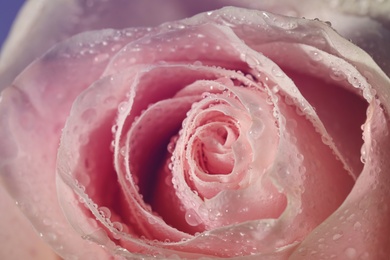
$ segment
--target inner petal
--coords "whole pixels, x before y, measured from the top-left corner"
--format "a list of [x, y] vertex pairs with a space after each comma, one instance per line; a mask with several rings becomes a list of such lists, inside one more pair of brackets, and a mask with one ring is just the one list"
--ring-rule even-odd
[[232, 151], [232, 145], [233, 141], [237, 139], [237, 130], [235, 131], [228, 126], [222, 124], [214, 123], [208, 127], [202, 133], [197, 136], [201, 144], [200, 147], [198, 145], [198, 151], [197, 153], [203, 156], [196, 156], [202, 159], [203, 165], [203, 170], [204, 170], [211, 174], [227, 174], [231, 172], [233, 168], [234, 164], [234, 157]]

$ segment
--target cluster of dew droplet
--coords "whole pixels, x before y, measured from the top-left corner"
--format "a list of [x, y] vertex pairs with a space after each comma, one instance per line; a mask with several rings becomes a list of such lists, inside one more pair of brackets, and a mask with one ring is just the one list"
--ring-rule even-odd
[[[333, 216], [339, 220], [338, 225], [330, 226], [326, 223], [328, 231], [325, 234], [325, 236], [318, 239], [317, 248], [310, 247], [310, 249], [303, 246], [299, 248], [297, 252], [301, 256], [312, 256], [321, 259], [335, 259], [341, 256], [331, 253], [324, 253], [336, 246], [334, 245], [344, 245], [346, 240], [351, 244], [351, 239], [350, 235], [345, 235], [342, 230], [344, 226], [352, 226], [354, 232], [362, 233], [367, 232], [362, 228], [362, 224], [356, 214], [349, 209], [345, 209], [337, 212]], [[345, 246], [341, 254], [342, 254], [343, 259], [370, 259], [370, 253], [365, 251], [360, 253], [358, 248], [351, 246]], [[367, 208], [367, 202], [364, 202], [365, 205], [360, 205], [363, 202], [359, 202], [359, 208]]]

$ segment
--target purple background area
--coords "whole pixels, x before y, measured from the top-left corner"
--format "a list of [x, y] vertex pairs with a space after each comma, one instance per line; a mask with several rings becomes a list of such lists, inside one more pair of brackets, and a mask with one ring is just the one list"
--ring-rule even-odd
[[17, 13], [21, 6], [25, 1], [23, 0], [0, 0], [0, 47], [2, 46], [5, 39], [9, 31], [13, 21], [14, 20]]

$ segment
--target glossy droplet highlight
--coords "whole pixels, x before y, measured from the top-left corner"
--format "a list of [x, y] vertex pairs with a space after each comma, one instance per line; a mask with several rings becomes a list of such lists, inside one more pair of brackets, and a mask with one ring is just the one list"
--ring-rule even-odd
[[344, 251], [344, 252], [348, 260], [349, 259], [355, 259], [356, 255], [357, 257], [357, 252], [355, 248], [350, 247], [348, 248]]
[[118, 111], [119, 113], [123, 113], [127, 110], [128, 104], [127, 102], [121, 102], [118, 106]]
[[99, 210], [99, 214], [104, 218], [110, 218], [111, 216], [111, 211], [106, 207], [100, 207]]
[[96, 63], [100, 63], [105, 61], [109, 59], [110, 55], [106, 53], [101, 53], [103, 54], [100, 54], [96, 56], [95, 55], [94, 62]]
[[277, 77], [283, 77], [284, 75], [283, 71], [278, 67], [276, 66], [275, 65], [272, 69], [272, 74]]
[[336, 234], [334, 235], [333, 235], [332, 239], [335, 241], [339, 240], [343, 235], [341, 234]]
[[337, 68], [331, 68], [330, 71], [330, 76], [333, 80], [337, 81], [341, 81], [346, 79], [346, 77], [344, 73]]
[[317, 51], [310, 51], [309, 56], [310, 54], [311, 59], [314, 61], [321, 61], [322, 59], [322, 55]]
[[202, 221], [198, 215], [195, 211], [194, 209], [188, 209], [185, 215], [185, 219], [188, 224], [192, 226], [197, 226], [202, 223]]
[[263, 122], [259, 121], [256, 121], [253, 125], [249, 132], [249, 134], [253, 139], [257, 139], [261, 136], [264, 131], [265, 126], [264, 126]]

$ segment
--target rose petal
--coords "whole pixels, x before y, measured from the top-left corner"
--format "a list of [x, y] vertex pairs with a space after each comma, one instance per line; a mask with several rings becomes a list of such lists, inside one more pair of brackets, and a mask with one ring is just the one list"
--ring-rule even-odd
[[388, 160], [390, 143], [388, 138], [389, 134], [389, 127], [388, 120], [385, 116], [384, 112], [377, 102], [372, 102], [370, 106], [367, 120], [364, 127], [365, 148], [367, 161], [363, 170], [352, 191], [343, 204], [334, 214], [311, 233], [304, 241], [297, 251], [292, 255], [292, 259], [311, 259], [314, 257], [334, 257], [338, 256], [347, 259], [352, 259], [356, 258], [365, 259], [385, 259], [390, 253], [388, 245], [389, 240], [387, 235], [390, 231], [390, 223], [388, 218], [390, 195], [390, 179], [388, 174], [390, 167]]
[[[58, 259], [58, 256], [49, 248], [43, 242], [33, 230], [32, 231], [31, 225], [15, 204], [14, 200], [10, 197], [4, 189], [0, 186], [0, 211], [3, 213], [1, 217], [1, 227], [2, 233], [0, 237], [1, 248], [0, 257], [4, 259], [44, 259], [53, 260]], [[45, 221], [45, 224], [50, 225], [50, 223]], [[51, 238], [55, 238], [54, 233]]]
[[[2, 49], [0, 61], [0, 72], [2, 76], [0, 79], [0, 90], [9, 85], [18, 74], [31, 62], [43, 54], [56, 43], [66, 39], [81, 32], [92, 30], [110, 28], [122, 28], [140, 26], [155, 26], [166, 21], [170, 21], [187, 17], [203, 11], [215, 9], [222, 7], [223, 3], [216, 3], [204, 0], [196, 1], [183, 2], [179, 0], [169, 0], [152, 4], [148, 1], [138, 0], [127, 1], [119, 0], [110, 1], [102, 0], [76, 0], [72, 1], [62, 0], [53, 1], [49, 0], [32, 0], [26, 2], [19, 15], [5, 44]], [[148, 10], [148, 15], [144, 15], [145, 10]]]
[[[94, 63], [95, 55], [91, 55], [88, 50], [99, 51], [107, 51], [111, 55], [111, 47], [120, 46], [121, 42], [113, 40], [115, 32], [107, 31], [97, 35], [86, 34], [70, 40], [69, 44], [60, 44], [40, 60], [29, 67], [15, 82], [13, 86], [3, 91], [0, 106], [2, 111], [0, 121], [2, 126], [0, 133], [2, 143], [0, 147], [1, 160], [0, 164], [2, 177], [6, 187], [10, 192], [11, 196], [20, 204], [23, 212], [44, 236], [49, 232], [56, 236], [55, 240], [46, 239], [59, 254], [65, 257], [70, 257], [74, 254], [81, 255], [95, 255], [97, 259], [105, 257], [106, 253], [95, 244], [84, 240], [75, 232], [74, 232], [65, 218], [56, 197], [55, 170], [56, 159], [53, 155], [57, 153], [60, 134], [69, 110], [75, 96], [85, 88], [101, 74], [107, 60], [96, 62], [94, 67], [89, 65]], [[88, 45], [87, 52], [79, 45], [90, 41], [99, 45], [93, 48]], [[43, 225], [42, 220], [51, 221], [52, 226]], [[70, 76], [65, 79], [61, 79], [65, 72]], [[51, 71], [50, 76], [47, 75], [44, 71]], [[78, 247], [84, 245], [82, 250]], [[107, 41], [105, 45], [101, 43]], [[79, 59], [82, 55], [84, 59]]]
[[[370, 81], [382, 100], [384, 109], [388, 109], [389, 105], [386, 101], [388, 97], [388, 79], [373, 62], [370, 58], [352, 45], [338, 36], [327, 26], [319, 22], [309, 22], [285, 18], [264, 13], [260, 13], [261, 20], [257, 13], [245, 11], [241, 9], [224, 9], [220, 11], [201, 15], [182, 23], [174, 24], [176, 29], [186, 23], [192, 26], [197, 23], [213, 22], [232, 26], [235, 33], [243, 38], [251, 47], [256, 48], [256, 42], [273, 42], [282, 40], [313, 45], [315, 47], [352, 62]], [[68, 111], [72, 98], [90, 84], [90, 76], [99, 79], [103, 66], [85, 66], [80, 66], [80, 70], [75, 69], [70, 71], [79, 73], [86, 77], [80, 77], [85, 81], [80, 85], [76, 85], [74, 92], [70, 92], [64, 104], [59, 103], [58, 100], [52, 99], [47, 104], [52, 107], [53, 111], [46, 109], [40, 92], [26, 88], [11, 88], [6, 91], [0, 104], [4, 113], [0, 119], [5, 127], [0, 132], [2, 143], [2, 171], [15, 173], [16, 181], [7, 180], [8, 186], [12, 186], [14, 196], [20, 197], [16, 187], [21, 187], [26, 176], [20, 176], [17, 162], [13, 165], [9, 163], [20, 151], [31, 151], [31, 156], [37, 156], [31, 165], [22, 172], [34, 171], [34, 167], [39, 163], [50, 165], [54, 163], [42, 157], [26, 144], [36, 142], [35, 146], [44, 143], [50, 148], [47, 152], [53, 152], [58, 141], [58, 135], [52, 138], [47, 134], [19, 136], [19, 132], [15, 130], [24, 127], [32, 127], [45, 133], [53, 130], [53, 125], [47, 125], [46, 128], [37, 127], [34, 122], [39, 120], [41, 115], [60, 124], [64, 119], [67, 113], [58, 117], [57, 112]], [[164, 245], [165, 248], [196, 253], [201, 248], [204, 253], [211, 255], [228, 256], [255, 253], [264, 249], [263, 253], [266, 255], [277, 247], [280, 252], [287, 253], [296, 245], [295, 239], [299, 240], [309, 231], [332, 212], [338, 205], [346, 190], [338, 189], [341, 193], [327, 201], [323, 198], [328, 205], [322, 208], [312, 223], [308, 223], [307, 229], [285, 237], [281, 234], [273, 231], [275, 227], [283, 230], [288, 227], [290, 216], [299, 216], [300, 204], [297, 199], [302, 195], [303, 190], [293, 185], [283, 185], [288, 196], [289, 203], [284, 215], [276, 220], [262, 220], [255, 222], [245, 223], [219, 228], [210, 232], [206, 232], [186, 241]], [[276, 64], [265, 57], [254, 53], [242, 43], [240, 39], [234, 35], [230, 29], [223, 29], [219, 26], [212, 26], [212, 32], [224, 37], [232, 44], [233, 54], [227, 51], [231, 46], [222, 47], [226, 54], [230, 54], [235, 62], [230, 66], [254, 72], [261, 72], [268, 77], [267, 89], [270, 94], [274, 91], [271, 84], [280, 83], [281, 91], [283, 95], [295, 98], [301, 98], [296, 87], [290, 79], [277, 79], [279, 74], [274, 71]], [[290, 165], [286, 165], [286, 162], [277, 161], [269, 175], [276, 185], [282, 183], [300, 183], [304, 182], [303, 176], [295, 174], [289, 177], [286, 170], [291, 169], [296, 173], [300, 171], [299, 167], [302, 160], [298, 158], [299, 154], [307, 148], [304, 144], [295, 145], [284, 130], [285, 124], [293, 124], [284, 121], [283, 117], [278, 117], [278, 124], [282, 139], [280, 153], [287, 159], [289, 155], [297, 157], [291, 158]], [[291, 115], [296, 120], [303, 120], [302, 124], [306, 129], [319, 127], [322, 135], [329, 135], [319, 122], [313, 109], [302, 98], [304, 105], [296, 103], [292, 111], [290, 107], [277, 109], [273, 112]], [[337, 152], [337, 147], [333, 144], [326, 146], [321, 143], [321, 135], [316, 133], [313, 128], [313, 136], [309, 136], [310, 140], [327, 149], [322, 150], [325, 154], [326, 161], [331, 161], [332, 154], [331, 150], [335, 151], [337, 157], [342, 158]], [[65, 204], [72, 208], [74, 196], [68, 186], [62, 186], [59, 181], [59, 188], [65, 199]], [[46, 65], [56, 58], [55, 50], [41, 61], [24, 73], [29, 76], [43, 64]], [[152, 101], [153, 95], [146, 98], [142, 95], [138, 99], [141, 105], [135, 106], [135, 113], [133, 117], [140, 115], [143, 108], [147, 109], [148, 100]], [[343, 174], [342, 164], [338, 162], [333, 165], [327, 163], [326, 167], [334, 167], [333, 173], [340, 171], [339, 178], [346, 178], [341, 184], [345, 183], [349, 185], [348, 174]], [[307, 118], [294, 116], [296, 106], [302, 109], [306, 108], [311, 111]], [[13, 109], [19, 109], [17, 118], [20, 122], [7, 122], [6, 116], [13, 113]], [[62, 98], [68, 93], [60, 88], [54, 88], [50, 95]], [[331, 178], [322, 180], [313, 175], [314, 182], [326, 182], [331, 190], [332, 181], [338, 180]], [[374, 100], [374, 95], [368, 87], [363, 92], [364, 97], [370, 101]], [[148, 49], [147, 41], [156, 39], [151, 34], [138, 42], [144, 44], [147, 51]], [[317, 213], [310, 205], [310, 200], [303, 200], [303, 207], [308, 206], [307, 212]], [[109, 68], [115, 68], [115, 61], [119, 61], [126, 49], [118, 54]], [[80, 113], [88, 121], [96, 115], [90, 111], [86, 114]], [[94, 237], [106, 238], [105, 230], [98, 229], [99, 235]], [[185, 60], [195, 62], [197, 57], [207, 57], [202, 55], [193, 57], [187, 56]], [[226, 241], [237, 241], [231, 248], [226, 248]], [[66, 66], [62, 67], [58, 66], [53, 77], [62, 72], [59, 68], [70, 69]], [[144, 61], [148, 60], [154, 62], [159, 60], [152, 56], [146, 56]], [[8, 141], [5, 137], [18, 135], [17, 142], [13, 140]], [[23, 85], [29, 80], [21, 78], [15, 83]], [[109, 241], [96, 241], [111, 246], [116, 246]], [[244, 16], [248, 19], [244, 23], [236, 18]], [[222, 201], [229, 197], [222, 193], [219, 197]], [[43, 82], [37, 76], [30, 82]], [[121, 122], [126, 123], [125, 132], [130, 129], [131, 123]], [[59, 125], [54, 125], [55, 133], [59, 134]], [[44, 176], [47, 180], [50, 175], [50, 168]], [[273, 104], [277, 104], [276, 95], [272, 95], [273, 99]], [[126, 46], [137, 48], [137, 42]], [[110, 45], [113, 49], [117, 50], [122, 46]], [[74, 83], [71, 77], [64, 84]], [[79, 207], [75, 207], [76, 212], [84, 213]], [[92, 58], [86, 59], [86, 64], [91, 64]], [[147, 249], [147, 253], [156, 252], [155, 249]], [[169, 26], [165, 25], [162, 30], [166, 32]], [[117, 232], [116, 228], [111, 228], [112, 233]], [[115, 150], [116, 155], [120, 154], [120, 150]], [[128, 239], [128, 243], [138, 242]], [[155, 242], [156, 246], [161, 246], [160, 242]], [[39, 180], [31, 179], [32, 184]], [[160, 98], [165, 96], [161, 94], [155, 98]], [[110, 80], [109, 74], [104, 80]], [[43, 186], [32, 186], [37, 189]], [[119, 39], [123, 39], [124, 35], [120, 35]], [[266, 80], [256, 74], [259, 79]], [[82, 230], [83, 226], [75, 227]], [[44, 140], [38, 137], [46, 136]], [[202, 32], [206, 30], [200, 26]], [[292, 131], [294, 127], [287, 127]], [[79, 187], [70, 185], [75, 189]], [[40, 167], [35, 167], [37, 172]], [[299, 225], [292, 228], [298, 229]], [[26, 146], [19, 150], [22, 145]], [[152, 55], [154, 50], [150, 49]], [[306, 192], [303, 197], [308, 196]], [[266, 64], [263, 68], [261, 64]], [[42, 84], [45, 89], [46, 84]], [[282, 241], [278, 240], [282, 236]]]

